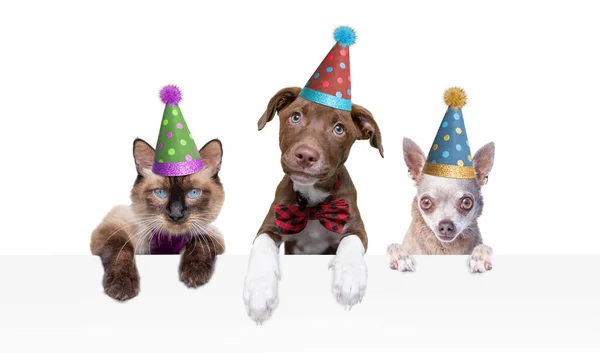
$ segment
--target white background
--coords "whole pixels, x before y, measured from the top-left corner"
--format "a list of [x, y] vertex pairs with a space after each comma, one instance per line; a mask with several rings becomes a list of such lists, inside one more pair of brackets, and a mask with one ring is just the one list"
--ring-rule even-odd
[[[0, 222], [0, 351], [118, 352], [123, 351], [377, 351], [598, 351], [600, 257], [577, 256], [600, 253], [597, 219], [600, 67], [598, 10], [592, 1], [409, 1], [302, 1], [127, 2], [5, 1], [0, 2]], [[354, 101], [372, 110], [382, 130], [385, 160], [365, 141], [356, 142], [347, 165], [359, 192], [359, 206], [369, 234], [369, 284], [364, 301], [348, 313], [334, 303], [326, 268], [331, 257], [283, 257], [280, 307], [263, 327], [256, 327], [243, 311], [242, 288], [249, 249], [280, 179], [277, 118], [259, 133], [256, 124], [272, 95], [282, 87], [304, 85], [333, 44], [332, 31], [338, 25], [354, 26], [360, 39], [350, 50]], [[130, 147], [135, 136], [155, 144], [163, 107], [158, 98], [159, 89], [170, 82], [182, 87], [184, 98], [180, 106], [199, 145], [217, 136], [224, 144], [222, 179], [228, 196], [217, 224], [226, 235], [227, 255], [220, 257], [212, 283], [194, 292], [177, 280], [177, 257], [140, 257], [137, 261], [142, 280], [140, 296], [121, 306], [102, 292], [100, 260], [89, 255], [90, 232], [113, 205], [126, 203], [136, 174]], [[401, 241], [410, 221], [409, 208], [414, 190], [402, 158], [401, 137], [411, 136], [425, 151], [430, 147], [445, 110], [442, 92], [455, 84], [466, 88], [470, 101], [463, 111], [473, 151], [492, 139], [497, 145], [496, 163], [484, 192], [487, 204], [480, 223], [485, 241], [497, 251], [493, 271], [481, 276], [468, 276], [464, 257], [419, 257], [416, 274], [390, 272], [383, 254], [388, 243]]]
[[370, 240], [369, 254], [383, 254], [388, 243], [401, 241], [410, 221], [410, 203], [415, 191], [407, 175], [401, 148], [402, 136], [410, 136], [427, 152], [446, 109], [441, 97], [446, 88], [457, 85], [465, 88], [470, 100], [463, 110], [472, 152], [492, 139], [497, 147], [496, 163], [484, 192], [486, 206], [480, 223], [484, 239], [499, 254], [600, 254], [600, 240], [596, 224], [598, 192], [597, 178], [600, 77], [597, 10], [583, 1], [545, 2], [418, 1], [398, 2], [348, 1], [259, 2], [255, 1], [169, 2], [144, 1], [56, 2], [2, 2], [0, 70], [2, 213], [0, 254], [88, 254], [90, 233], [112, 206], [129, 202], [129, 192], [136, 176], [131, 150], [135, 136], [155, 144], [164, 107], [156, 95], [163, 85], [173, 83], [183, 88], [182, 111], [199, 145], [217, 136], [224, 144], [222, 176], [227, 199], [217, 224], [225, 234], [228, 254], [247, 254], [282, 176], [278, 145], [278, 118], [259, 133], [256, 124], [271, 96], [283, 86], [303, 86], [334, 43], [331, 32], [338, 25], [351, 25], [360, 37], [351, 50], [351, 62], [353, 101], [370, 109], [382, 130], [385, 160], [365, 141], [356, 142], [347, 165], [359, 192], [359, 205]]

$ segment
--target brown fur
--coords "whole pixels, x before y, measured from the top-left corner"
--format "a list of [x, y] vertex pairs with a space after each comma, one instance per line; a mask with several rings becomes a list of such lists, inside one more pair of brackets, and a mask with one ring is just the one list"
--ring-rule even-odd
[[[155, 149], [138, 138], [134, 143], [134, 156], [138, 176], [131, 192], [132, 205], [114, 207], [93, 232], [90, 245], [92, 254], [100, 256], [105, 269], [103, 284], [108, 295], [119, 300], [128, 300], [139, 293], [139, 280], [133, 254], [148, 254], [152, 229], [157, 229], [172, 236], [183, 234], [198, 234], [187, 245], [182, 254], [180, 269], [180, 278], [187, 286], [194, 287], [207, 283], [213, 273], [216, 255], [223, 253], [225, 249], [223, 239], [218, 230], [211, 224], [218, 216], [224, 200], [224, 191], [218, 176], [221, 164], [222, 152], [221, 143], [217, 140], [210, 141], [199, 151], [205, 167], [193, 175], [178, 177], [165, 177], [153, 174], [151, 168]], [[161, 200], [154, 196], [154, 189], [158, 188], [170, 190], [176, 185], [182, 190], [200, 189], [202, 193], [196, 200], [186, 198], [186, 217], [180, 222], [175, 223], [168, 219], [166, 209], [167, 199]]]
[[[297, 87], [283, 88], [272, 97], [264, 113], [257, 123], [259, 131], [278, 113], [280, 120], [279, 142], [282, 153], [281, 164], [285, 175], [280, 182], [276, 190], [274, 200], [257, 234], [267, 233], [279, 245], [284, 239], [277, 231], [275, 223], [274, 206], [278, 204], [297, 204], [294, 191], [290, 187], [289, 173], [306, 172], [319, 179], [314, 188], [330, 193], [340, 172], [343, 176], [340, 188], [334, 197], [347, 200], [350, 206], [351, 214], [343, 235], [354, 234], [360, 238], [366, 250], [368, 244], [367, 235], [357, 205], [357, 193], [349, 174], [344, 165], [350, 152], [351, 147], [356, 140], [368, 139], [373, 147], [377, 148], [383, 158], [383, 150], [381, 134], [372, 114], [366, 109], [353, 103], [351, 112], [335, 109], [308, 101], [298, 96], [301, 89]], [[308, 170], [297, 163], [294, 153], [300, 146], [308, 146], [319, 154], [320, 158], [317, 164]], [[344, 135], [338, 136], [333, 134], [332, 130], [338, 123], [344, 126]], [[290, 117], [296, 113], [302, 116], [301, 124], [290, 123]], [[292, 244], [285, 244], [286, 254], [291, 252]], [[328, 248], [325, 253], [335, 253], [336, 248]]]

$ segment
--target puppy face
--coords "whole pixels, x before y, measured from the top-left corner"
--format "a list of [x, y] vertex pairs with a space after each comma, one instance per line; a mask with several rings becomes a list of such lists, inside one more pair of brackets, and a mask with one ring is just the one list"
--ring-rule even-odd
[[433, 232], [440, 242], [452, 242], [464, 231], [470, 227], [482, 213], [483, 205], [483, 198], [481, 194], [481, 188], [487, 181], [488, 175], [493, 165], [494, 153], [494, 144], [491, 142], [479, 149], [473, 159], [476, 179], [458, 179], [441, 177], [423, 174], [422, 170], [426, 160], [426, 156], [418, 146], [412, 140], [405, 138], [403, 143], [405, 161], [409, 169], [409, 173], [417, 188], [416, 200], [419, 211], [427, 225]]
[[383, 150], [380, 131], [371, 113], [361, 106], [353, 105], [351, 111], [343, 111], [308, 101], [298, 96], [301, 89], [296, 87], [282, 89], [270, 101], [265, 112], [258, 122], [259, 131], [271, 120], [276, 111], [280, 118], [280, 126], [279, 141], [281, 152], [281, 164], [284, 172], [290, 176], [295, 183], [309, 185], [332, 178], [347, 159], [351, 148], [354, 142], [359, 139], [369, 139], [372, 146], [377, 148], [383, 158]]

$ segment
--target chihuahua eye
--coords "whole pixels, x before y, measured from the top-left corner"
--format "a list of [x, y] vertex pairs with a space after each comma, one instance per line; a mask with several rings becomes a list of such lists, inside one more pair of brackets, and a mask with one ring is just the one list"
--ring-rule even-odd
[[162, 189], [156, 188], [158, 189], [154, 189], [154, 195], [160, 199], [165, 199], [167, 196], [167, 192], [163, 189]]
[[299, 113], [295, 113], [290, 117], [290, 121], [294, 124], [298, 124], [301, 120], [301, 115]]
[[426, 197], [423, 197], [420, 201], [420, 205], [423, 210], [428, 210], [431, 208], [433, 204], [430, 198]]
[[461, 208], [468, 211], [472, 209], [473, 205], [473, 200], [469, 197], [463, 197], [461, 201]]
[[345, 130], [344, 131], [344, 126], [342, 124], [338, 124], [334, 127], [333, 131], [336, 135], [341, 136], [344, 134]]

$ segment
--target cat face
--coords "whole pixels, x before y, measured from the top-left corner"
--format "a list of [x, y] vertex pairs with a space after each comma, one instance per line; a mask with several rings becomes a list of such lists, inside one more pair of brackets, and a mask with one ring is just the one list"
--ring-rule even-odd
[[158, 233], [175, 235], [188, 234], [203, 234], [207, 226], [215, 220], [221, 209], [224, 199], [224, 191], [218, 176], [222, 158], [222, 146], [219, 140], [213, 140], [207, 143], [199, 152], [204, 166], [203, 169], [191, 175], [176, 177], [167, 177], [154, 174], [151, 169], [154, 158], [154, 149], [144, 141], [137, 138], [134, 142], [134, 157], [138, 176], [131, 192], [131, 197], [133, 208], [140, 221], [151, 226]]

